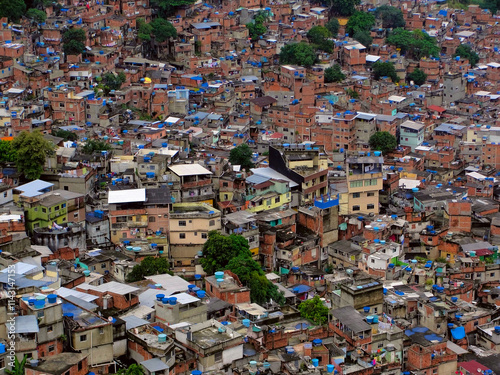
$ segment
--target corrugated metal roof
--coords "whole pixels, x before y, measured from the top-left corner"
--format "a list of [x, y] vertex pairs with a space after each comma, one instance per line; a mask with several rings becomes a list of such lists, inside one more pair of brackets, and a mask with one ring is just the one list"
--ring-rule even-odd
[[149, 322], [136, 316], [133, 315], [129, 316], [122, 317], [120, 318], [126, 322], [126, 328], [127, 330], [141, 326], [148, 324], [149, 324]]
[[[16, 316], [14, 325], [13, 329], [16, 334], [25, 333], [38, 333], [39, 329], [36, 315], [26, 315], [24, 316]], [[6, 323], [7, 331], [11, 331], [11, 323]]]
[[98, 296], [91, 295], [89, 294], [74, 290], [63, 287], [61, 287], [55, 292], [61, 297], [66, 298], [69, 296], [73, 296], [77, 298], [86, 302], [91, 302], [99, 298], [98, 297]]

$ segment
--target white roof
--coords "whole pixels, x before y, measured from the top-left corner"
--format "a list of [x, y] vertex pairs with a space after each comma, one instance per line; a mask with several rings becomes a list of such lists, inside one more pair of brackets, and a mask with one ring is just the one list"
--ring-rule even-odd
[[366, 61], [370, 62], [374, 62], [378, 61], [381, 57], [379, 56], [367, 54], [366, 59]]
[[133, 293], [140, 290], [140, 289], [129, 285], [113, 281], [106, 283], [96, 286], [84, 283], [77, 286], [81, 289], [92, 290], [100, 292], [109, 292], [121, 295], [124, 295], [129, 293]]
[[165, 120], [165, 122], [170, 123], [175, 123], [181, 119], [176, 117], [170, 116]]
[[500, 67], [500, 63], [495, 62], [491, 62], [486, 65], [492, 67], [496, 68]]
[[[475, 179], [480, 181], [484, 181], [487, 177], [479, 173], [475, 172], [469, 172], [471, 173], [466, 173], [466, 176], [469, 176]], [[495, 178], [493, 182], [495, 182], [497, 181]]]
[[487, 96], [491, 94], [491, 92], [487, 91], [479, 91], [477, 92], [473, 95], [482, 96]]
[[469, 31], [462, 31], [458, 33], [457, 32], [456, 36], [461, 37], [469, 37], [475, 34], [475, 32]]
[[213, 174], [209, 170], [202, 166], [202, 165], [196, 163], [194, 164], [185, 164], [173, 165], [169, 166], [169, 169], [174, 173], [179, 176], [185, 176], [200, 175]]
[[281, 179], [289, 182], [289, 186], [290, 188], [298, 186], [298, 184], [280, 173], [274, 170], [269, 167], [264, 167], [266, 168], [255, 168], [251, 169], [251, 172], [256, 175], [270, 178], [275, 179]]
[[188, 286], [190, 283], [178, 276], [174, 276], [167, 274], [148, 276], [147, 279], [152, 280], [156, 284], [160, 284], [163, 288], [165, 290], [157, 293], [163, 293], [168, 296], [169, 295], [180, 292], [184, 292], [188, 290]]
[[366, 49], [366, 47], [360, 43], [354, 43], [356, 44], [347, 45], [343, 46], [348, 50], [359, 49]]
[[176, 294], [169, 296], [177, 298], [177, 303], [183, 304], [187, 304], [200, 301], [200, 299], [187, 293], [178, 293], [180, 294]]
[[400, 96], [394, 95], [390, 95], [388, 99], [389, 101], [393, 101], [399, 103], [405, 100], [407, 98]]
[[[15, 273], [24, 275], [37, 268], [37, 266], [35, 265], [30, 264], [22, 262], [19, 262], [14, 264]], [[7, 268], [4, 269], [0, 271], [2, 273], [7, 273], [9, 269]]]
[[422, 182], [418, 180], [408, 179], [404, 179], [404, 178], [399, 180], [399, 187], [405, 186], [405, 189], [410, 189], [417, 188], [421, 183]]
[[110, 190], [108, 194], [108, 204], [124, 203], [139, 202], [146, 202], [146, 189], [142, 188], [143, 189], [138, 189], [116, 190]]
[[65, 297], [73, 296], [87, 302], [91, 302], [99, 298], [100, 297], [81, 292], [76, 290], [70, 289], [64, 287], [60, 287], [56, 292], [59, 296], [64, 298]]

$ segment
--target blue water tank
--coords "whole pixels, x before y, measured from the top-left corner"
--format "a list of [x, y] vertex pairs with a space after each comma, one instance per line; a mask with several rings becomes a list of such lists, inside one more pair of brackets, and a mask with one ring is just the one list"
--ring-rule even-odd
[[249, 326], [250, 328], [250, 324], [252, 322], [248, 319], [243, 319], [242, 322], [243, 325], [248, 328]]
[[156, 294], [156, 298], [158, 302], [159, 301], [161, 302], [165, 296], [164, 294]]
[[197, 297], [201, 299], [205, 297], [206, 293], [205, 291], [201, 290], [199, 291], [197, 291]]

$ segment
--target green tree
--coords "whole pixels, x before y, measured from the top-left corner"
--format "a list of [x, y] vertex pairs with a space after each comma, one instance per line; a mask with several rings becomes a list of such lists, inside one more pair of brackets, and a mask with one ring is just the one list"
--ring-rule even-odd
[[70, 131], [61, 129], [58, 129], [52, 132], [52, 135], [56, 137], [63, 138], [65, 142], [66, 141], [76, 141], [78, 138], [77, 134], [74, 133]]
[[398, 8], [387, 5], [383, 5], [376, 9], [375, 14], [376, 18], [381, 19], [383, 28], [398, 28], [405, 27], [406, 23], [402, 11]]
[[241, 255], [251, 256], [248, 243], [243, 237], [232, 234], [229, 236], [225, 236], [216, 231], [210, 231], [208, 234], [208, 238], [203, 247], [203, 256], [200, 260], [200, 263], [207, 274], [212, 274], [217, 271], [221, 271], [225, 269], [231, 259]]
[[342, 72], [341, 68], [339, 64], [335, 64], [335, 65], [326, 69], [325, 68], [325, 73], [324, 75], [326, 84], [327, 83], [336, 82], [340, 82], [344, 80], [345, 76]]
[[194, 0], [153, 0], [150, 5], [157, 7], [161, 16], [170, 16], [174, 14], [175, 10], [179, 7], [192, 4], [196, 1]]
[[144, 370], [142, 366], [138, 364], [133, 364], [128, 367], [129, 368], [124, 369], [120, 369], [117, 373], [117, 375], [144, 375]]
[[150, 22], [153, 31], [152, 33], [154, 37], [156, 42], [161, 43], [166, 42], [169, 38], [173, 38], [177, 37], [177, 32], [174, 26], [168, 21], [162, 18], [157, 18]]
[[482, 9], [488, 9], [494, 15], [495, 15], [500, 7], [500, 0], [485, 0], [483, 1], [479, 1], [479, 4]]
[[26, 354], [20, 363], [18, 359], [17, 360], [17, 356], [15, 356], [14, 361], [14, 366], [11, 371], [11, 369], [6, 369], [5, 372], [8, 375], [24, 375], [25, 371], [25, 366], [28, 358]]
[[312, 321], [319, 325], [325, 324], [328, 320], [328, 316], [329, 310], [317, 294], [314, 298], [301, 302], [298, 308], [302, 317]]
[[414, 82], [415, 84], [420, 86], [421, 85], [425, 83], [427, 78], [427, 74], [421, 70], [417, 68], [414, 71], [408, 75], [408, 79]]
[[379, 80], [382, 77], [390, 77], [393, 82], [397, 82], [399, 79], [396, 72], [394, 64], [390, 62], [381, 62], [377, 61], [377, 62], [373, 64], [373, 75], [375, 80]]
[[249, 287], [250, 293], [251, 301], [255, 303], [262, 304], [270, 301], [271, 299], [280, 304], [284, 304], [285, 300], [283, 294], [278, 290], [276, 286], [267, 279], [259, 264], [254, 260], [251, 257], [248, 253], [244, 253], [230, 260], [226, 268], [238, 276], [241, 283]]
[[82, 53], [85, 49], [86, 34], [84, 29], [72, 28], [64, 33], [62, 38], [63, 46], [63, 50], [66, 55], [78, 55]]
[[232, 165], [241, 165], [241, 167], [248, 170], [254, 166], [251, 160], [252, 158], [252, 149], [246, 144], [242, 144], [230, 150], [229, 160]]
[[17, 150], [12, 146], [12, 142], [10, 141], [6, 141], [0, 140], [0, 163], [16, 162], [17, 158]]
[[350, 88], [346, 90], [346, 93], [350, 98], [355, 99], [359, 99], [359, 93], [353, 89], [350, 89]]
[[26, 12], [26, 17], [30, 19], [31, 19], [37, 23], [42, 23], [46, 21], [47, 15], [44, 11], [38, 9], [32, 8]]
[[297, 65], [301, 66], [308, 67], [312, 66], [316, 61], [317, 57], [315, 52], [311, 45], [304, 42], [298, 43], [290, 43], [285, 45], [281, 50], [279, 57], [280, 64], [288, 64]]
[[382, 132], [377, 132], [370, 137], [369, 142], [371, 149], [374, 150], [380, 151], [384, 154], [392, 151], [396, 148], [398, 144], [396, 138], [388, 132], [384, 131]]
[[148, 256], [142, 260], [140, 264], [134, 266], [132, 270], [127, 277], [127, 282], [133, 282], [140, 281], [144, 279], [144, 277], [155, 275], [164, 274], [173, 274], [170, 271], [170, 265], [167, 259], [162, 257], [158, 258]]
[[146, 23], [143, 18], [141, 18], [137, 20], [138, 38], [142, 40], [143, 41], [150, 41], [151, 39], [151, 35], [153, 31], [151, 24]]
[[360, 4], [361, 0], [325, 0], [325, 4], [329, 7], [329, 13], [345, 17], [351, 16], [356, 10], [356, 6]]
[[256, 23], [251, 22], [246, 25], [247, 29], [248, 27], [250, 37], [252, 41], [256, 41], [263, 35], [267, 32], [267, 28], [261, 23], [254, 22]]
[[369, 31], [363, 30], [359, 30], [354, 33], [353, 38], [354, 39], [363, 45], [363, 46], [368, 47], [372, 44], [373, 39], [370, 35]]
[[335, 18], [332, 18], [327, 22], [325, 26], [330, 32], [332, 36], [333, 37], [337, 37], [340, 26], [340, 25], [339, 21]]
[[317, 48], [326, 52], [331, 52], [333, 49], [333, 41], [329, 40], [331, 36], [331, 32], [327, 28], [323, 26], [314, 26], [308, 31], [307, 36], [310, 42], [314, 44]]
[[45, 162], [47, 157], [53, 154], [55, 147], [52, 143], [44, 139], [42, 133], [38, 131], [30, 132], [22, 131], [12, 142], [12, 147], [17, 151], [16, 164], [18, 171], [24, 175], [26, 179], [33, 180], [38, 179], [43, 172]]
[[111, 146], [107, 143], [105, 141], [90, 139], [88, 140], [87, 140], [82, 149], [82, 152], [85, 154], [90, 155], [97, 151], [109, 151], [111, 150]]
[[474, 51], [470, 45], [464, 44], [466, 45], [462, 44], [457, 47], [457, 48], [453, 57], [458, 57], [468, 59], [470, 64], [472, 68], [473, 67], [479, 62], [479, 58], [478, 54]]
[[106, 96], [111, 90], [119, 90], [124, 82], [126, 81], [126, 77], [124, 73], [120, 71], [117, 75], [113, 72], [106, 72], [102, 77], [102, 83], [104, 86], [104, 91]]
[[21, 0], [0, 0], [0, 18], [7, 17], [9, 21], [16, 22], [25, 14], [26, 10], [26, 5], [25, 1]]
[[353, 35], [360, 31], [364, 31], [369, 32], [375, 24], [375, 17], [370, 13], [362, 12], [357, 10], [349, 19], [346, 25], [346, 33], [352, 36]]
[[414, 59], [419, 60], [424, 57], [435, 56], [439, 55], [439, 48], [437, 45], [436, 39], [429, 36], [428, 34], [418, 30], [409, 31], [401, 28], [398, 28], [393, 30], [386, 40], [388, 44], [393, 45], [400, 49], [402, 54], [406, 54]]

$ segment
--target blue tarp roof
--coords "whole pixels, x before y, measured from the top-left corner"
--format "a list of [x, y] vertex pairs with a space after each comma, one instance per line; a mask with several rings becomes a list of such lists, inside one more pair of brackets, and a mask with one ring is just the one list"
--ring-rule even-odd
[[456, 340], [460, 340], [464, 338], [466, 336], [464, 327], [460, 327], [462, 326], [452, 329], [451, 330], [452, 337]]
[[311, 287], [307, 285], [300, 284], [295, 286], [294, 286], [291, 288], [289, 288], [293, 293], [298, 294], [305, 293], [311, 290], [312, 289]]

